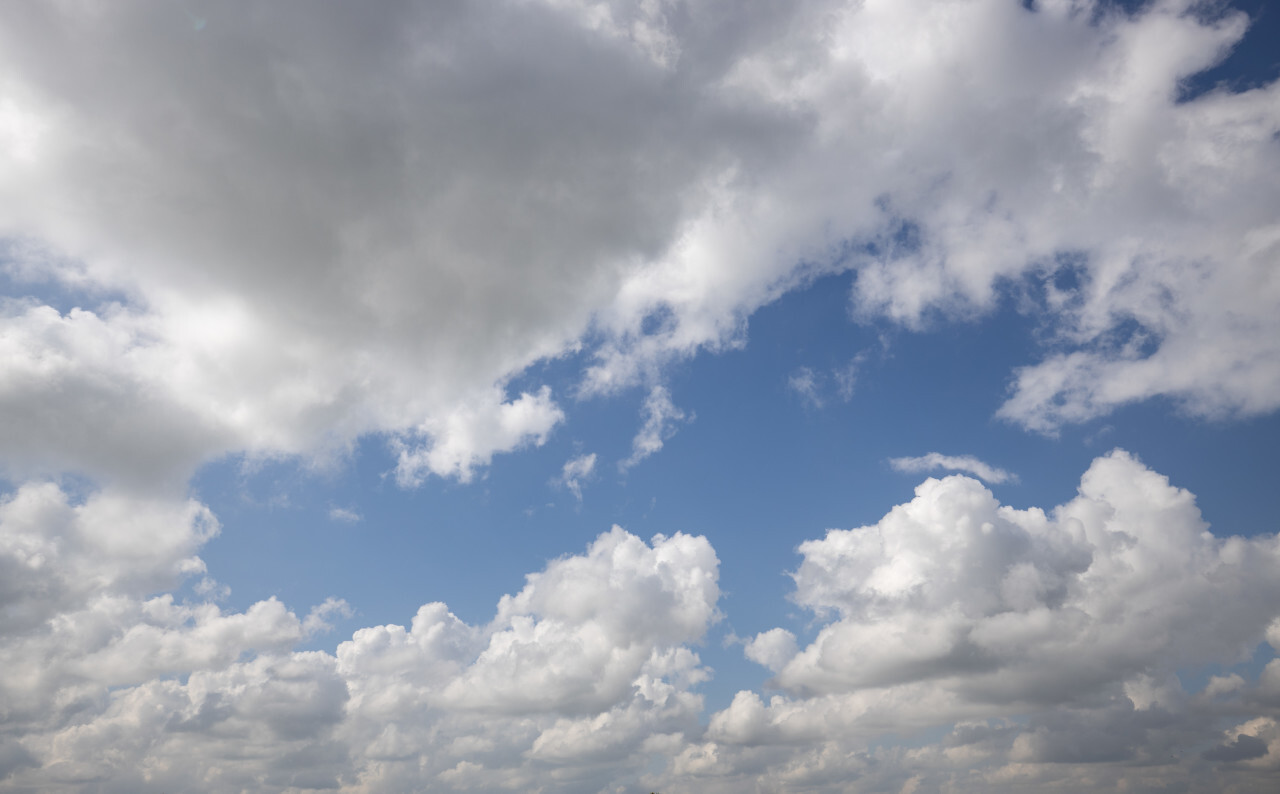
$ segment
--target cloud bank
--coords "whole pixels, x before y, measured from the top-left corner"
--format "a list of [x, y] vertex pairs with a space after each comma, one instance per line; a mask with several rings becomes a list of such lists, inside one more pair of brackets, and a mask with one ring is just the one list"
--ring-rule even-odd
[[[922, 482], [914, 497], [871, 526], [830, 532], [800, 545], [793, 600], [819, 620], [815, 636], [801, 643], [790, 629], [774, 628], [746, 642], [745, 655], [773, 670], [773, 696], [743, 690], [704, 727], [698, 685], [710, 677], [695, 648], [719, 617], [718, 558], [707, 539], [681, 534], [644, 541], [615, 526], [580, 553], [551, 561], [498, 603], [491, 622], [469, 626], [438, 602], [422, 606], [409, 624], [364, 627], [331, 650], [293, 650], [348, 607], [330, 600], [302, 618], [273, 598], [236, 613], [177, 592], [181, 580], [208, 575], [196, 552], [219, 528], [200, 504], [100, 494], [78, 504], [56, 485], [29, 483], [0, 505], [0, 565], [6, 573], [0, 664], [5, 788], [78, 787], [104, 791], [531, 790], [599, 791], [621, 786], [670, 791], [954, 789], [969, 791], [1028, 791], [1102, 787], [1153, 790], [1180, 780], [1204, 790], [1263, 790], [1280, 765], [1280, 660], [1187, 689], [1179, 672], [1267, 657], [1260, 644], [1280, 641], [1280, 536], [1217, 537], [1208, 532], [1192, 497], [1121, 450], [1093, 461], [1074, 500], [1049, 511], [1003, 507], [978, 481], [959, 475]], [[880, 742], [885, 736], [920, 737], [903, 746]]]

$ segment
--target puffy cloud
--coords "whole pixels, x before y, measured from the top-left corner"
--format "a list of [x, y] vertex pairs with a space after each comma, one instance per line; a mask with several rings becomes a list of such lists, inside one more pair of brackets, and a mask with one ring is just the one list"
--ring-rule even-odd
[[[877, 524], [803, 543], [794, 601], [818, 616], [817, 635], [802, 643], [786, 628], [771, 629], [744, 643], [746, 656], [774, 670], [773, 695], [742, 692], [700, 728], [703, 702], [695, 687], [711, 675], [692, 648], [719, 617], [718, 558], [706, 539], [679, 534], [646, 542], [616, 527], [579, 553], [552, 561], [498, 603], [492, 622], [469, 626], [440, 602], [422, 606], [409, 624], [362, 627], [332, 652], [292, 650], [349, 608], [332, 598], [301, 619], [273, 598], [238, 613], [156, 592], [206, 574], [196, 553], [218, 525], [200, 504], [98, 491], [77, 502], [55, 485], [34, 482], [18, 489], [0, 507], [0, 561], [5, 571], [0, 724], [11, 739], [0, 745], [0, 769], [8, 785], [163, 791], [198, 781], [207, 790], [338, 788], [349, 790], [558, 788], [589, 793], [620, 784], [675, 791], [904, 789], [1017, 790], [1158, 787], [1179, 780], [1194, 789], [1264, 790], [1280, 756], [1274, 660], [1256, 680], [1237, 672], [1211, 677], [1201, 692], [1185, 692], [1176, 672], [1208, 663], [1232, 664], [1249, 658], [1280, 619], [1280, 546], [1275, 536], [1218, 538], [1208, 532], [1192, 497], [1120, 450], [1093, 462], [1074, 499], [1050, 512], [1003, 507], [976, 481], [960, 475], [928, 480]], [[899, 744], [883, 738], [940, 729], [943, 739]]]
[[0, 506], [0, 565], [7, 574], [0, 600], [6, 620], [0, 627], [0, 727], [9, 738], [0, 747], [0, 780], [18, 787], [96, 787], [106, 791], [163, 791], [193, 786], [212, 791], [342, 788], [356, 790], [515, 788], [556, 783], [566, 791], [596, 791], [630, 769], [634, 775], [696, 734], [703, 701], [693, 688], [710, 676], [691, 647], [718, 617], [718, 559], [706, 539], [679, 534], [646, 542], [618, 528], [600, 535], [583, 554], [553, 560], [518, 592], [502, 599], [489, 625], [467, 626], [439, 602], [422, 606], [408, 627], [390, 625], [361, 628], [333, 652], [292, 650], [302, 641], [328, 629], [332, 616], [353, 614], [341, 600], [328, 599], [302, 620], [273, 597], [238, 613], [177, 598], [171, 589], [205, 570], [195, 552], [218, 528], [200, 504], [97, 492], [78, 505], [54, 484], [23, 485]]
[[[1252, 774], [1276, 748], [1266, 672], [1255, 684], [1235, 674], [1215, 677], [1194, 697], [1184, 692], [1175, 672], [1213, 663], [1233, 664], [1250, 659], [1280, 610], [1280, 539], [1273, 535], [1220, 538], [1209, 533], [1192, 496], [1119, 449], [1095, 461], [1082, 477], [1078, 497], [1048, 513], [1002, 506], [977, 481], [961, 476], [926, 480], [913, 498], [870, 527], [836, 531], [801, 545], [794, 601], [825, 619], [813, 640], [796, 653], [793, 634], [780, 628], [763, 633], [745, 647], [748, 656], [777, 670], [771, 684], [785, 691], [766, 700], [746, 691], [711, 719], [703, 751], [720, 759], [709, 775], [727, 787], [753, 775], [785, 789], [803, 782], [835, 790], [853, 780], [870, 791], [892, 778], [900, 788], [914, 774], [925, 787], [961, 775], [960, 790], [1033, 790], [1044, 787], [1157, 786], [1180, 780], [1210, 791], [1208, 762], [1248, 766], [1233, 783], [1251, 791]], [[869, 750], [882, 733], [903, 734], [951, 726], [952, 737], [914, 752]], [[1224, 738], [1214, 727], [1224, 715], [1250, 713], [1266, 715]], [[1144, 772], [1141, 765], [1158, 759], [1163, 768]], [[1124, 761], [1101, 773], [1095, 763]]]
[[715, 617], [718, 594], [716, 556], [705, 539], [677, 535], [669, 539], [657, 536], [653, 548], [617, 527], [591, 545], [586, 555], [554, 561], [542, 572], [530, 575], [527, 586], [520, 593], [502, 598], [487, 644], [464, 675], [449, 684], [443, 695], [449, 702], [487, 710], [523, 712], [556, 709], [570, 712], [592, 710], [617, 702], [632, 688], [637, 675], [651, 662], [661, 671], [655, 648], [670, 648], [699, 639]]
[[197, 549], [218, 532], [218, 521], [199, 502], [138, 497], [111, 491], [94, 492], [78, 504], [55, 484], [29, 482], [0, 503], [0, 569], [6, 573], [0, 595], [4, 618], [0, 625], [0, 661], [6, 669], [0, 687], [5, 702], [4, 721], [12, 727], [57, 725], [107, 693], [107, 688], [140, 684], [158, 677], [226, 667], [250, 651], [284, 651], [324, 626], [325, 615], [346, 609], [342, 601], [329, 601], [302, 622], [275, 599], [259, 602], [242, 613], [225, 613], [213, 603], [179, 603], [172, 593], [151, 594], [176, 588], [183, 579], [206, 572]]
[[523, 393], [514, 401], [504, 403], [500, 390], [495, 390], [442, 416], [432, 417], [419, 427], [418, 432], [431, 440], [426, 446], [411, 448], [401, 444], [396, 471], [397, 480], [404, 485], [418, 484], [428, 471], [442, 477], [453, 476], [463, 482], [471, 481], [475, 467], [487, 464], [495, 453], [530, 444], [541, 446], [545, 442], [551, 430], [564, 419], [564, 413], [552, 399], [549, 387], [543, 386], [537, 394]]
[[1096, 460], [1082, 479], [1079, 497], [1048, 515], [1036, 509], [1020, 511], [1001, 506], [976, 481], [961, 477], [925, 481], [912, 502], [894, 509], [878, 526], [829, 533], [825, 539], [801, 545], [804, 561], [795, 574], [797, 604], [840, 615], [778, 675], [783, 686], [814, 691], [838, 691], [927, 679], [956, 679], [955, 691], [980, 702], [1057, 701], [1103, 684], [1161, 668], [1166, 655], [1183, 665], [1238, 660], [1250, 653], [1273, 618], [1272, 576], [1279, 561], [1275, 538], [1221, 540], [1208, 533], [1191, 496], [1121, 451]]
[[688, 536], [655, 537], [650, 545], [616, 527], [593, 542], [585, 554], [552, 561], [543, 571], [530, 575], [521, 592], [501, 599], [494, 620], [485, 627], [467, 626], [439, 603], [422, 606], [410, 627], [384, 626], [361, 629], [337, 648], [338, 667], [352, 692], [342, 733], [353, 752], [352, 785], [364, 791], [432, 786], [443, 790], [521, 788], [550, 783], [575, 791], [594, 791], [683, 743], [683, 736], [696, 733], [703, 700], [690, 689], [709, 675], [687, 644], [698, 640], [718, 615], [718, 561], [707, 540]]
[[798, 649], [795, 635], [786, 629], [775, 628], [759, 634], [744, 645], [744, 652], [747, 658], [776, 672], [784, 667], [796, 654]]
[[948, 456], [933, 451], [922, 456], [893, 458], [889, 460], [891, 467], [900, 472], [916, 473], [939, 469], [944, 469], [969, 473], [989, 483], [998, 484], [1017, 481], [1017, 476], [999, 468], [987, 464], [973, 456]]
[[81, 608], [109, 593], [139, 596], [172, 586], [183, 576], [204, 573], [204, 563], [194, 554], [203, 543], [219, 531], [219, 524], [210, 511], [198, 502], [142, 499], [113, 491], [98, 491], [77, 505], [57, 484], [36, 482], [24, 485], [0, 501], [0, 564], [4, 572], [0, 595], [5, 607], [0, 629], [5, 635], [29, 633], [63, 610]]

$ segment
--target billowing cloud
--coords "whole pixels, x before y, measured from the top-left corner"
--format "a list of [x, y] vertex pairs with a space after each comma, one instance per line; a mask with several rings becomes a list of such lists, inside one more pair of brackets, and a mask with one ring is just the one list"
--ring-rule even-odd
[[997, 484], [1008, 482], [1016, 482], [1018, 478], [1009, 472], [985, 463], [974, 456], [950, 456], [935, 452], [931, 452], [922, 456], [893, 458], [889, 460], [890, 466], [898, 471], [910, 473], [919, 473], [939, 469], [963, 472], [973, 475], [988, 483]]
[[[774, 628], [744, 642], [745, 655], [774, 671], [769, 698], [744, 690], [702, 728], [703, 700], [696, 687], [711, 675], [693, 648], [719, 616], [719, 561], [707, 539], [680, 534], [644, 541], [617, 527], [597, 537], [582, 553], [553, 560], [500, 602], [488, 624], [468, 625], [440, 602], [423, 605], [409, 624], [363, 627], [331, 651], [294, 649], [351, 609], [331, 598], [302, 618], [272, 598], [235, 613], [182, 594], [182, 582], [209, 576], [197, 554], [218, 524], [199, 503], [100, 492], [78, 501], [52, 483], [24, 484], [0, 505], [0, 565], [4, 569], [0, 725], [8, 738], [0, 750], [5, 785], [164, 791], [199, 781], [207, 791], [331, 788], [354, 791], [556, 788], [587, 793], [618, 785], [666, 791], [730, 791], [751, 785], [782, 790], [845, 791], [910, 786], [1002, 791], [1185, 784], [1204, 791], [1227, 782], [1246, 790], [1280, 769], [1279, 661], [1271, 661], [1256, 678], [1246, 671], [1214, 676], [1198, 691], [1185, 689], [1179, 671], [1244, 661], [1280, 632], [1280, 541], [1273, 535], [1221, 538], [1209, 533], [1191, 495], [1118, 450], [1093, 462], [1073, 500], [1049, 512], [1002, 507], [977, 481], [959, 475], [924, 481], [911, 501], [892, 509], [879, 523], [802, 543], [793, 599], [817, 618], [816, 635], [802, 642], [789, 629]], [[891, 742], [924, 731], [941, 740]]]
[[[73, 470], [121, 483], [177, 486], [198, 463], [225, 454], [338, 454], [363, 433], [386, 433], [404, 443], [403, 483], [433, 473], [465, 479], [494, 454], [543, 438], [558, 416], [537, 388], [509, 398], [504, 386], [534, 362], [580, 350], [588, 354], [582, 395], [649, 381], [666, 360], [742, 344], [751, 312], [820, 273], [856, 269], [855, 310], [911, 326], [993, 310], [1006, 284], [1020, 289], [1046, 325], [1047, 357], [1019, 371], [1002, 417], [1043, 432], [1161, 394], [1199, 415], [1257, 414], [1278, 406], [1277, 287], [1278, 85], [1177, 101], [1185, 78], [1221, 59], [1246, 28], [1245, 16], [1192, 13], [1190, 0], [1160, 0], [1131, 15], [1095, 2], [838, 2], [766, 5], [619, 3], [507, 2], [355, 11], [341, 3], [220, 4], [196, 27], [180, 7], [143, 2], [46, 4], [7, 10], [0, 34], [0, 150], [6, 177], [0, 190], [5, 273], [36, 296], [0, 306], [0, 411], [8, 441], [1, 461], [13, 477]], [[526, 420], [487, 435], [475, 427], [519, 408]]]
[[417, 432], [428, 439], [423, 446], [410, 447], [401, 442], [396, 470], [397, 480], [404, 485], [418, 484], [427, 472], [469, 483], [475, 469], [488, 463], [495, 452], [511, 450], [527, 444], [538, 445], [544, 444], [552, 429], [564, 419], [564, 413], [552, 399], [549, 387], [544, 386], [536, 394], [522, 393], [517, 400], [503, 402], [500, 390], [495, 389], [441, 416], [434, 416], [422, 423]]
[[[1081, 480], [1078, 497], [1050, 512], [1003, 507], [975, 480], [960, 476], [926, 480], [913, 498], [870, 527], [836, 531], [801, 545], [794, 601], [825, 620], [813, 641], [798, 649], [791, 631], [772, 629], [746, 644], [747, 656], [777, 671], [771, 683], [784, 691], [766, 701], [754, 692], [740, 692], [728, 708], [712, 716], [706, 744], [687, 749], [672, 770], [696, 773], [695, 758], [718, 758], [704, 773], [723, 782], [758, 775], [782, 788], [860, 780], [869, 791], [889, 779], [931, 788], [959, 778], [961, 790], [1035, 790], [1038, 786], [1111, 787], [1206, 780], [1210, 762], [1244, 765], [1242, 787], [1276, 745], [1272, 705], [1265, 705], [1266, 677], [1252, 684], [1238, 676], [1213, 678], [1200, 694], [1185, 692], [1176, 672], [1212, 663], [1233, 664], [1250, 659], [1280, 612], [1280, 540], [1274, 535], [1222, 538], [1209, 533], [1192, 497], [1121, 450], [1096, 460]], [[911, 751], [871, 752], [868, 745], [885, 732], [900, 735], [941, 726], [952, 730], [943, 743]], [[1265, 715], [1222, 738], [1218, 718], [1251, 711]], [[1138, 768], [1160, 758], [1160, 770]], [[1104, 770], [1096, 762], [1128, 762]]]
[[330, 616], [353, 614], [343, 602], [330, 598], [301, 620], [274, 597], [236, 613], [176, 596], [172, 589], [205, 569], [195, 552], [218, 528], [208, 510], [193, 502], [160, 502], [100, 493], [77, 506], [57, 485], [29, 484], [0, 504], [0, 565], [4, 569], [0, 729], [13, 739], [0, 746], [0, 779], [14, 786], [98, 786], [107, 790], [166, 791], [198, 784], [202, 790], [391, 789], [509, 787], [546, 779], [549, 768], [568, 790], [592, 791], [697, 732], [702, 699], [692, 688], [710, 675], [690, 647], [718, 617], [718, 560], [706, 539], [679, 534], [646, 542], [618, 528], [601, 535], [583, 554], [554, 560], [499, 604], [493, 621], [481, 627], [464, 624], [441, 603], [423, 605], [409, 626], [363, 627], [333, 652], [292, 650], [302, 641], [328, 629]]

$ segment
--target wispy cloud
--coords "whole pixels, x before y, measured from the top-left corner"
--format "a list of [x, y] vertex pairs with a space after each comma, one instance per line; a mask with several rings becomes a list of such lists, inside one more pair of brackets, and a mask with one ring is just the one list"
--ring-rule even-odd
[[594, 472], [597, 460], [596, 452], [577, 456], [571, 459], [564, 464], [561, 475], [556, 482], [569, 490], [580, 503], [582, 499], [582, 485], [591, 478]]
[[645, 422], [633, 439], [631, 456], [619, 462], [619, 470], [625, 473], [641, 461], [662, 449], [666, 440], [676, 433], [675, 423], [686, 420], [686, 413], [672, 403], [668, 389], [662, 386], [654, 386], [646, 399], [641, 412]]
[[792, 373], [788, 379], [788, 389], [800, 396], [803, 401], [814, 408], [821, 408], [824, 402], [818, 391], [817, 379], [814, 371], [810, 367], [802, 366]]
[[354, 524], [363, 520], [363, 516], [354, 509], [335, 506], [329, 509], [328, 516], [331, 521]]
[[857, 382], [859, 368], [865, 358], [865, 353], [860, 353], [842, 365], [834, 367], [829, 370], [817, 370], [808, 366], [800, 366], [788, 376], [787, 385], [788, 389], [798, 395], [803, 402], [814, 409], [824, 408], [832, 394], [842, 402], [848, 403], [853, 398]]
[[1005, 470], [988, 464], [973, 456], [968, 455], [948, 456], [934, 451], [922, 456], [893, 458], [889, 460], [891, 467], [898, 471], [908, 473], [917, 473], [941, 469], [969, 473], [991, 484], [999, 484], [1019, 481], [1017, 476]]

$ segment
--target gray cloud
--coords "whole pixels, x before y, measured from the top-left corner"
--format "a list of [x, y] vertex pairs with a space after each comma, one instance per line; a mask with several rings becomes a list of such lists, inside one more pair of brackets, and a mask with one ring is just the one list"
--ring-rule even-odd
[[1057, 351], [1019, 371], [1001, 417], [1044, 432], [1162, 393], [1202, 415], [1256, 414], [1276, 407], [1273, 208], [1278, 205], [1277, 86], [1175, 102], [1180, 80], [1220, 58], [1245, 29], [1239, 13], [1208, 22], [1165, 0], [1136, 15], [1076, 13], [1078, 3], [1043, 2], [1033, 14], [1013, 3], [853, 5], [817, 0], [798, 4], [498, 3], [353, 9], [341, 3], [220, 4], [198, 29], [178, 7], [149, 2], [8, 8], [0, 37], [5, 178], [0, 199], [12, 278], [51, 282], [83, 305], [65, 314], [31, 301], [7, 302], [0, 313], [0, 399], [7, 437], [3, 463], [14, 477], [72, 469], [138, 486], [176, 488], [196, 464], [225, 453], [334, 455], [363, 433], [388, 433], [406, 449], [406, 484], [428, 473], [465, 478], [494, 454], [543, 439], [559, 409], [549, 396], [530, 432], [481, 438], [478, 419], [517, 410], [504, 385], [534, 362], [594, 342], [580, 389], [587, 396], [649, 381], [666, 360], [743, 343], [749, 314], [818, 273], [856, 268], [855, 310], [919, 328], [931, 317], [975, 316], [995, 307], [1001, 282], [1030, 283]]

